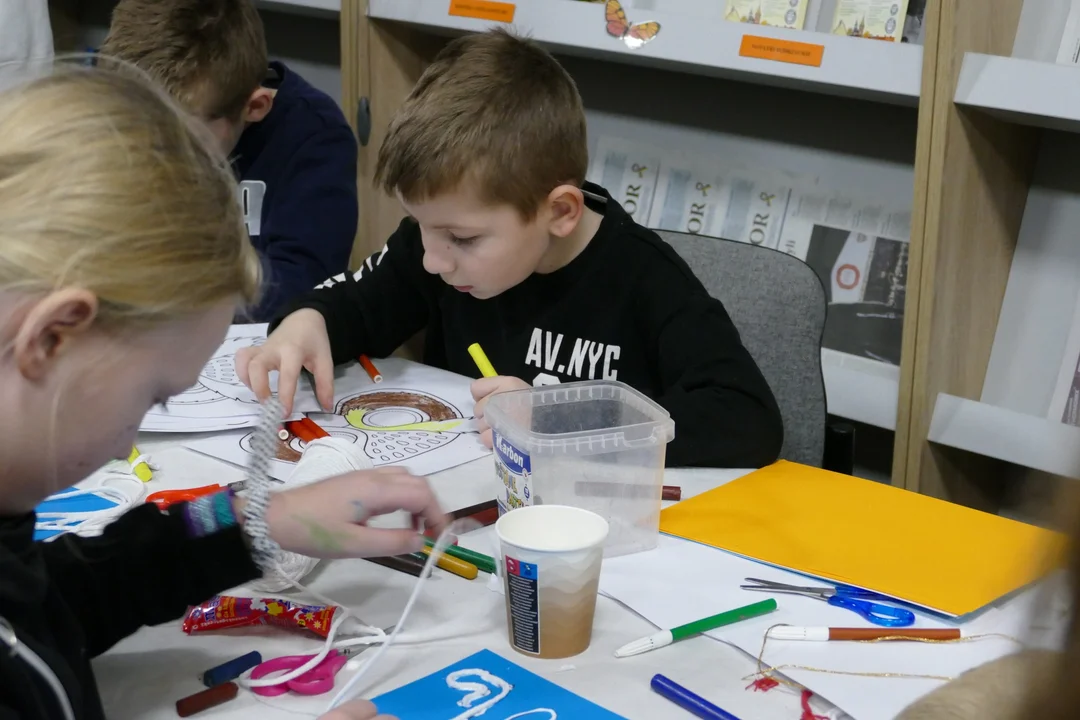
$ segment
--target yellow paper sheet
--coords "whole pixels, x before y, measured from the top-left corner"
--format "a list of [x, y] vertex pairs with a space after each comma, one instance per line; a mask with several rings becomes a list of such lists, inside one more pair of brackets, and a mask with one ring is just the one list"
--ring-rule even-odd
[[966, 615], [1034, 581], [1062, 563], [1066, 542], [1063, 535], [883, 484], [782, 461], [662, 511], [660, 531], [788, 569], [840, 583], [852, 584], [954, 616]]

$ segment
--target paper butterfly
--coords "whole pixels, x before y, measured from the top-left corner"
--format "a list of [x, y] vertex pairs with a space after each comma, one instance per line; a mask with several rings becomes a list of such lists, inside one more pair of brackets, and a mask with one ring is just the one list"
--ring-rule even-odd
[[638, 49], [654, 38], [658, 33], [661, 27], [658, 22], [652, 21], [636, 24], [631, 24], [628, 20], [619, 0], [607, 0], [605, 16], [607, 33], [611, 36], [622, 39], [630, 49]]

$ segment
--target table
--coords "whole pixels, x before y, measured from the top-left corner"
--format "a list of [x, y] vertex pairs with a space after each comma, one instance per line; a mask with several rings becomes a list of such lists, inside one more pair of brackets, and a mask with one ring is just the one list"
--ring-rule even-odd
[[[507, 643], [503, 597], [489, 588], [485, 576], [472, 582], [438, 571], [426, 585], [403, 632], [422, 641], [416, 644], [395, 644], [362, 682], [362, 696], [372, 697], [440, 669], [487, 647], [540, 675], [631, 720], [691, 717], [649, 690], [649, 680], [657, 671], [668, 675], [741, 718], [789, 720], [800, 716], [799, 697], [781, 687], [764, 695], [744, 689], [756, 666], [752, 659], [735, 648], [704, 637], [690, 639], [663, 650], [617, 661], [611, 653], [622, 644], [655, 631], [654, 626], [605, 596], [598, 599], [592, 645], [583, 655], [563, 660], [539, 660], [515, 653]], [[255, 649], [266, 658], [317, 651], [319, 642], [303, 635], [263, 628], [193, 636], [183, 635], [179, 621], [139, 631], [93, 662], [107, 715], [111, 720], [175, 718], [175, 700], [203, 689], [197, 677], [202, 671]], [[383, 628], [396, 622], [416, 579], [362, 560], [323, 562], [304, 583], [355, 611], [367, 623]], [[183, 488], [243, 479], [241, 469], [183, 448], [177, 436], [153, 435], [140, 438], [139, 447], [160, 466], [148, 490]], [[492, 499], [494, 480], [490, 457], [430, 476], [431, 485], [445, 508], [456, 509]], [[196, 716], [209, 719], [236, 718], [290, 719], [320, 714], [332, 696], [259, 698], [247, 692], [236, 700]], [[684, 498], [735, 479], [746, 471], [704, 470], [670, 470], [665, 482], [682, 486]], [[490, 527], [463, 538], [462, 544], [491, 554], [494, 538]], [[350, 665], [338, 675], [339, 688], [354, 670]], [[370, 650], [357, 659], [356, 664], [375, 651]]]

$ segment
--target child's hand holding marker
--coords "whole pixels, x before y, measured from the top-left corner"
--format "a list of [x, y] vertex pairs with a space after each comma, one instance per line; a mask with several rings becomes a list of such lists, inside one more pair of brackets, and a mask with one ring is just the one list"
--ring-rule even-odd
[[493, 447], [492, 429], [484, 418], [484, 409], [491, 396], [499, 393], [525, 389], [530, 387], [527, 383], [517, 377], [498, 376], [479, 344], [474, 344], [467, 348], [483, 377], [473, 382], [471, 386], [471, 392], [476, 404], [474, 410], [474, 415], [481, 433], [480, 438], [482, 443], [489, 449]]
[[238, 376], [262, 401], [271, 396], [269, 376], [273, 370], [279, 371], [278, 396], [287, 415], [291, 414], [299, 377], [302, 370], [306, 369], [314, 376], [316, 397], [324, 410], [331, 411], [333, 407], [333, 363], [328, 335], [324, 318], [317, 310], [303, 309], [288, 315], [261, 346], [240, 349], [236, 354], [235, 367]]

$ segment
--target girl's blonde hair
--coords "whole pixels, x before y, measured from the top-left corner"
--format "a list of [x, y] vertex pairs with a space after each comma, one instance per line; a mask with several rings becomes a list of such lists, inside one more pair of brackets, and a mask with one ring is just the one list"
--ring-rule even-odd
[[142, 77], [131, 71], [58, 63], [45, 74], [0, 91], [0, 290], [34, 294], [72, 286], [90, 290], [100, 301], [98, 323], [109, 328], [164, 321], [209, 308], [231, 298], [249, 304], [255, 302], [259, 286], [259, 262], [246, 234], [235, 179], [201, 127]]

